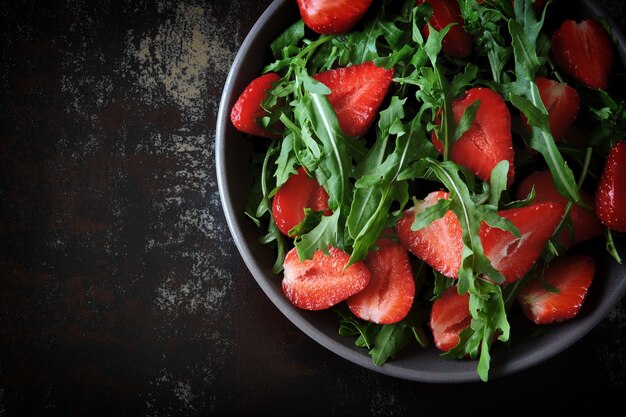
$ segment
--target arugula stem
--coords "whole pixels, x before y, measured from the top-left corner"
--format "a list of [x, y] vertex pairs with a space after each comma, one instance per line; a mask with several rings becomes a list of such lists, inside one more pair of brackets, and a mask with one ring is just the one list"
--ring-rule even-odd
[[433, 69], [437, 77], [438, 83], [443, 95], [443, 115], [441, 123], [441, 130], [442, 138], [440, 139], [443, 144], [443, 160], [445, 161], [449, 160], [450, 149], [452, 145], [451, 141], [452, 135], [456, 127], [456, 121], [452, 110], [451, 97], [449, 97], [449, 88], [447, 80], [443, 74], [439, 62], [433, 64]]
[[[564, 213], [559, 224], [552, 235], [551, 239], [556, 238], [559, 236], [565, 224], [569, 220], [569, 215], [574, 204], [573, 202], [568, 200], [565, 209]], [[577, 185], [579, 191], [583, 184], [588, 171], [589, 166], [593, 150], [590, 146], [586, 148], [585, 158], [582, 171], [579, 179]], [[585, 202], [584, 206], [589, 207]], [[579, 204], [582, 205], [582, 199]]]

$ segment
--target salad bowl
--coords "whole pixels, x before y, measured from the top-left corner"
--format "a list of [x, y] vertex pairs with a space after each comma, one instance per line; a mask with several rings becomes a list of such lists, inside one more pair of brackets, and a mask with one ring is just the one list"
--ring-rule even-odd
[[[293, 0], [276, 0], [269, 6], [249, 32], [234, 60], [223, 91], [217, 123], [216, 140], [216, 166], [219, 190], [225, 216], [233, 238], [242, 258], [255, 280], [267, 296], [290, 321], [313, 340], [343, 358], [365, 368], [401, 379], [433, 383], [455, 383], [479, 381], [475, 360], [456, 360], [444, 359], [432, 344], [424, 349], [417, 344], [403, 349], [397, 357], [381, 365], [374, 365], [367, 351], [356, 346], [353, 339], [339, 335], [337, 316], [331, 311], [306, 311], [293, 306], [284, 295], [281, 285], [281, 276], [273, 273], [272, 268], [276, 256], [272, 248], [259, 242], [259, 238], [263, 233], [245, 213], [246, 197], [254, 181], [251, 159], [255, 149], [254, 141], [234, 128], [230, 120], [230, 111], [238, 97], [249, 82], [260, 74], [263, 67], [272, 60], [269, 44], [285, 29], [299, 18], [298, 6]], [[540, 336], [534, 335], [532, 323], [520, 314], [511, 317], [511, 341], [507, 344], [494, 344], [491, 354], [490, 379], [512, 374], [544, 362], [574, 344], [600, 323], [626, 292], [626, 265], [616, 263], [600, 243], [594, 241], [587, 243], [583, 250], [593, 254], [597, 262], [596, 275], [583, 306], [578, 315], [572, 320], [552, 325]], [[612, 34], [616, 40], [615, 69], [622, 68], [626, 58], [626, 39], [608, 15], [594, 1], [567, 1], [566, 12], [569, 18], [601, 17], [612, 26]], [[618, 254], [626, 259], [626, 245], [623, 239], [615, 239]]]

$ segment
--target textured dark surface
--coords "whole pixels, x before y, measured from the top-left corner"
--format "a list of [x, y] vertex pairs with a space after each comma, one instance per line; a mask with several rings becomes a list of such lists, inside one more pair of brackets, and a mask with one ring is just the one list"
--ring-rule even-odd
[[[315, 343], [284, 318], [265, 296], [243, 264], [230, 237], [219, 201], [214, 164], [215, 121], [221, 90], [238, 46], [269, 1], [121, 1], [7, 2], [0, 7], [1, 24], [0, 53], [0, 286], [0, 416], [57, 415], [199, 416], [208, 415], [460, 415], [485, 411], [537, 411], [540, 398], [550, 410], [581, 411], [626, 405], [624, 385], [626, 378], [626, 299], [616, 306], [599, 326], [579, 342], [548, 362], [518, 374], [485, 383], [453, 385], [431, 385], [394, 379], [355, 366]], [[626, 9], [621, 0], [599, 2], [626, 30]]]

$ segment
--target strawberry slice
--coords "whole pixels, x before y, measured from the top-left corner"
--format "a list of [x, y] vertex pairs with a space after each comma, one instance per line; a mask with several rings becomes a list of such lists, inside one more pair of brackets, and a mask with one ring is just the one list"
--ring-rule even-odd
[[[417, 0], [417, 5], [428, 3], [433, 7], [433, 13], [429, 21], [430, 25], [439, 32], [449, 24], [454, 23], [442, 41], [442, 50], [445, 54], [463, 59], [471, 54], [474, 41], [473, 36], [466, 32], [463, 28], [465, 23], [461, 15], [460, 8], [457, 0]], [[428, 36], [429, 30], [428, 25], [425, 25], [423, 29], [424, 36]]]
[[459, 343], [460, 337], [460, 333], [470, 325], [471, 321], [471, 314], [469, 310], [469, 293], [460, 295], [456, 286], [452, 286], [442, 293], [440, 298], [434, 301], [431, 311], [429, 324], [432, 332], [435, 346], [443, 352], [447, 352], [453, 348]]
[[621, 141], [614, 145], [609, 152], [605, 164], [598, 187], [596, 191], [595, 204], [595, 210], [601, 222], [606, 226], [618, 232], [626, 232], [626, 141]]
[[448, 192], [437, 191], [428, 194], [424, 200], [419, 201], [411, 208], [404, 211], [403, 215], [396, 225], [398, 238], [402, 246], [413, 254], [444, 275], [453, 278], [457, 278], [459, 269], [461, 265], [461, 256], [463, 248], [461, 226], [455, 214], [451, 211], [447, 212], [443, 217], [434, 221], [426, 227], [416, 231], [411, 230], [411, 226], [417, 214], [421, 213], [442, 198], [448, 199]]
[[[573, 205], [570, 211], [569, 217], [572, 224], [572, 229], [565, 227], [559, 236], [558, 241], [567, 248], [577, 243], [603, 235], [602, 227], [600, 222], [594, 211], [582, 207], [578, 205]], [[554, 184], [553, 178], [549, 170], [533, 172], [521, 181], [516, 191], [516, 199], [523, 199], [527, 197], [534, 186], [535, 194], [534, 203], [551, 202], [565, 206], [568, 200], [558, 192]], [[590, 205], [593, 205], [593, 197], [581, 190], [581, 195], [584, 201]], [[573, 231], [573, 240], [572, 235], [571, 231]]]
[[[541, 99], [548, 112], [550, 129], [555, 140], [561, 138], [569, 129], [573, 124], [577, 117], [580, 106], [580, 99], [577, 91], [572, 87], [567, 84], [541, 77], [536, 77], [535, 82], [538, 88]], [[528, 126], [526, 117], [522, 112], [521, 119], [525, 126]]]
[[558, 289], [558, 293], [553, 292], [544, 286], [541, 279], [541, 272], [531, 279], [526, 287], [520, 290], [516, 298], [527, 318], [537, 324], [546, 324], [564, 321], [574, 318], [579, 312], [583, 304], [595, 273], [595, 262], [592, 257], [585, 255], [568, 255], [554, 259], [543, 272], [543, 277], [547, 284]]
[[335, 110], [341, 127], [344, 133], [353, 137], [364, 135], [372, 125], [377, 115], [378, 109], [386, 95], [394, 73], [393, 69], [387, 69], [376, 66], [372, 61], [361, 64], [329, 70], [315, 75], [312, 77], [327, 86], [331, 91], [327, 98]]
[[[512, 143], [511, 124], [511, 118], [510, 113], [505, 102], [498, 93], [488, 88], [478, 87], [469, 90], [461, 97], [453, 101], [453, 110], [455, 121], [459, 123], [467, 107], [476, 101], [480, 100], [480, 105], [477, 111], [472, 125], [452, 146], [450, 152], [450, 159], [474, 172], [481, 179], [489, 181], [492, 169], [501, 161], [505, 160], [509, 161], [508, 184], [512, 184], [514, 177], [514, 152]], [[443, 153], [443, 145], [433, 133], [433, 143], [439, 152]]]
[[323, 187], [318, 183], [316, 179], [308, 176], [304, 168], [300, 167], [295, 175], [290, 176], [288, 180], [280, 187], [273, 198], [272, 207], [272, 215], [275, 223], [281, 232], [286, 235], [292, 237], [296, 237], [289, 234], [290, 230], [301, 222], [305, 217], [305, 208], [309, 208], [315, 211], [323, 211], [325, 215], [331, 215], [332, 211], [328, 207], [328, 202], [329, 196]]
[[266, 73], [254, 79], [248, 85], [238, 98], [235, 104], [231, 110], [231, 121], [236, 128], [241, 131], [252, 135], [270, 138], [275, 138], [279, 136], [271, 132], [264, 128], [257, 122], [260, 118], [269, 115], [261, 105], [266, 96], [267, 92], [273, 86], [271, 85], [281, 79], [277, 73]]
[[282, 290], [291, 303], [297, 307], [309, 310], [322, 310], [335, 305], [345, 300], [349, 297], [363, 290], [367, 285], [370, 279], [370, 274], [366, 265], [361, 261], [355, 263], [346, 268], [350, 256], [339, 248], [329, 247], [329, 255], [324, 254], [321, 250], [316, 251], [312, 259], [301, 261], [295, 248], [289, 251], [284, 260], [284, 276], [282, 282]]
[[609, 35], [602, 25], [593, 19], [587, 19], [579, 22], [572, 20], [565, 20], [553, 34], [551, 40], [552, 46], [551, 51], [556, 64], [576, 80], [591, 88], [606, 90], [613, 61], [613, 45]]
[[505, 278], [503, 284], [511, 283], [523, 277], [532, 267], [538, 259], [547, 242], [560, 222], [565, 208], [560, 204], [546, 202], [523, 207], [498, 211], [499, 215], [509, 220], [519, 229], [521, 235], [518, 239], [510, 232], [483, 224], [481, 226], [480, 235], [484, 253], [491, 262], [493, 267], [502, 273]]
[[301, 16], [307, 27], [320, 34], [335, 34], [344, 33], [353, 28], [366, 12], [372, 3], [372, 0], [297, 0]]
[[380, 324], [393, 324], [405, 318], [412, 306], [415, 293], [415, 285], [407, 251], [400, 245], [387, 238], [377, 240], [378, 249], [370, 252], [363, 261], [370, 271], [370, 282], [364, 290], [347, 299], [347, 305], [354, 315], [365, 320]]

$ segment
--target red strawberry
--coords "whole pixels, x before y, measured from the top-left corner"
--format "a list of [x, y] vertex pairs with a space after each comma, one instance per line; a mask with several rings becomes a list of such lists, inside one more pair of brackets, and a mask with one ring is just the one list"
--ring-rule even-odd
[[289, 251], [284, 260], [284, 277], [282, 283], [283, 292], [292, 304], [300, 308], [310, 310], [322, 310], [335, 305], [345, 300], [349, 297], [363, 290], [367, 285], [370, 279], [370, 274], [368, 269], [362, 261], [353, 264], [346, 268], [350, 256], [339, 248], [329, 247], [329, 255], [324, 254], [321, 250], [316, 251], [312, 259], [301, 261], [295, 248]]
[[392, 324], [404, 319], [412, 306], [415, 293], [415, 285], [407, 251], [400, 245], [389, 239], [379, 239], [377, 243], [378, 249], [370, 252], [363, 261], [370, 271], [370, 282], [364, 290], [347, 299], [347, 305], [354, 315], [365, 320], [380, 324]]
[[430, 318], [430, 327], [432, 331], [435, 346], [442, 351], [446, 352], [452, 349], [459, 343], [460, 337], [460, 333], [470, 325], [471, 321], [471, 314], [469, 310], [469, 293], [460, 296], [456, 285], [449, 288], [433, 303]]
[[598, 187], [596, 191], [595, 204], [595, 210], [601, 222], [606, 226], [618, 232], [626, 232], [626, 141], [621, 141], [613, 146], [608, 155]]
[[587, 19], [578, 23], [573, 20], [565, 20], [552, 36], [552, 54], [556, 64], [575, 79], [591, 88], [600, 89], [606, 89], [608, 85], [608, 80], [613, 61], [613, 46], [610, 36], [600, 23], [593, 19]]
[[[578, 205], [573, 205], [570, 211], [570, 218], [572, 223], [573, 233], [573, 241], [569, 228], [565, 227], [559, 236], [559, 240], [565, 247], [569, 247], [579, 242], [594, 238], [602, 235], [602, 227], [594, 211], [586, 209]], [[535, 188], [535, 196], [534, 203], [549, 202], [560, 204], [564, 206], [567, 204], [567, 199], [558, 192], [554, 184], [553, 178], [549, 170], [535, 171], [521, 181], [516, 191], [516, 199], [523, 199], [527, 197], [533, 187]], [[593, 204], [593, 197], [581, 190], [581, 194], [585, 202], [591, 205]]]
[[[562, 205], [550, 203], [542, 203], [520, 208], [498, 211], [499, 215], [508, 219], [520, 230], [521, 237], [517, 238], [510, 232], [489, 226], [483, 223], [480, 230], [480, 237], [485, 255], [496, 269], [504, 275], [506, 284], [523, 277], [532, 267], [540, 255], [548, 240], [560, 222], [564, 209]], [[442, 192], [430, 193], [424, 201], [405, 211], [402, 218], [397, 222], [397, 231], [400, 242], [405, 248], [439, 272], [451, 278], [457, 278], [462, 256], [462, 230], [457, 218], [451, 211], [425, 228], [417, 231], [409, 230], [415, 215], [422, 212], [428, 207], [436, 203], [439, 198], [447, 198], [447, 194]]]
[[233, 107], [231, 111], [231, 120], [233, 124], [238, 130], [252, 135], [273, 138], [278, 136], [272, 133], [258, 124], [257, 120], [263, 116], [267, 116], [267, 112], [261, 107], [261, 105], [266, 96], [267, 92], [276, 81], [280, 80], [280, 76], [275, 73], [267, 73], [258, 77], [251, 82], [241, 94]]
[[393, 76], [393, 69], [385, 69], [377, 66], [372, 62], [367, 62], [362, 64], [349, 66], [326, 71], [313, 76], [313, 78], [327, 86], [331, 91], [327, 98], [335, 110], [342, 130], [348, 135], [353, 137], [360, 136], [366, 133], [372, 125], [377, 114], [377, 111], [386, 95]]
[[320, 34], [337, 34], [346, 32], [353, 28], [367, 11], [373, 0], [297, 0], [301, 16], [307, 27]]
[[[481, 179], [489, 181], [492, 169], [501, 161], [508, 160], [510, 165], [508, 176], [509, 186], [514, 180], [514, 153], [512, 144], [511, 119], [506, 103], [498, 93], [488, 88], [478, 87], [469, 90], [461, 97], [453, 101], [453, 110], [455, 119], [458, 123], [463, 115], [466, 108], [479, 99], [480, 105], [476, 113], [473, 125], [451, 146], [450, 159], [474, 172]], [[443, 145], [433, 134], [433, 142], [438, 151], [443, 153]]]
[[441, 191], [429, 193], [423, 201], [417, 201], [412, 208], [405, 210], [402, 217], [397, 223], [396, 227], [399, 241], [405, 248], [439, 272], [448, 277], [455, 278], [461, 265], [461, 256], [463, 248], [461, 226], [455, 214], [451, 211], [425, 228], [415, 231], [411, 230], [411, 226], [417, 214], [421, 213], [427, 208], [433, 205], [441, 198], [448, 199], [448, 193]]
[[[473, 36], [466, 32], [463, 28], [465, 23], [461, 15], [460, 8], [457, 0], [417, 0], [417, 5], [428, 3], [433, 7], [433, 13], [429, 21], [430, 25], [439, 32], [450, 23], [456, 23], [450, 29], [442, 41], [442, 50], [444, 53], [454, 57], [465, 58], [471, 54], [474, 41]], [[424, 35], [428, 36], [428, 25], [425, 25], [423, 29]]]
[[272, 206], [272, 215], [277, 226], [282, 233], [290, 237], [289, 231], [303, 220], [305, 216], [304, 208], [310, 208], [315, 211], [324, 211], [325, 216], [333, 213], [328, 209], [328, 194], [320, 184], [315, 179], [308, 176], [304, 168], [300, 167], [295, 175], [290, 176], [288, 180], [281, 186], [274, 196]]
[[480, 232], [481, 241], [485, 255], [491, 262], [494, 268], [501, 272], [505, 278], [503, 284], [511, 283], [523, 277], [532, 267], [538, 259], [547, 242], [560, 222], [565, 208], [561, 204], [547, 203], [539, 203], [523, 207], [498, 211], [499, 215], [509, 220], [519, 229], [521, 235], [518, 239], [510, 232], [489, 226], [483, 223]]
[[[573, 124], [578, 114], [580, 106], [580, 99], [576, 90], [567, 84], [541, 77], [535, 79], [542, 101], [548, 111], [550, 128], [553, 137], [556, 140], [562, 137]], [[521, 116], [522, 122], [527, 126], [527, 117], [522, 113]]]
[[595, 262], [592, 257], [584, 255], [569, 255], [555, 258], [544, 271], [543, 277], [547, 284], [558, 289], [558, 293], [553, 292], [543, 286], [540, 272], [530, 280], [527, 286], [518, 292], [517, 299], [525, 315], [536, 324], [546, 324], [568, 320], [577, 315], [585, 299], [595, 273]]

